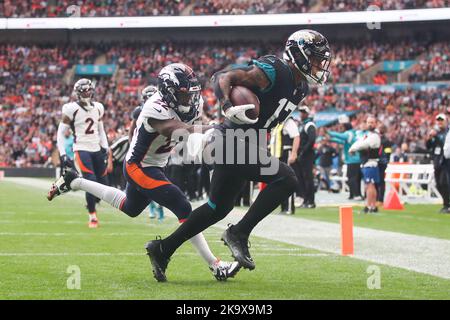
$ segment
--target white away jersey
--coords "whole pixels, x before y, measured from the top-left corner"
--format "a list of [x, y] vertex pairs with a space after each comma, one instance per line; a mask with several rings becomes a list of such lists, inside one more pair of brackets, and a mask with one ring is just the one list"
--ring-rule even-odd
[[[165, 167], [167, 163], [172, 149], [176, 143], [169, 138], [162, 135], [152, 128], [148, 122], [149, 118], [161, 120], [166, 120], [173, 119], [182, 121], [175, 111], [167, 106], [163, 101], [158, 91], [146, 101], [136, 122], [136, 128], [126, 157], [126, 161], [130, 161], [139, 164], [143, 167], [155, 166], [158, 167]], [[193, 124], [200, 116], [200, 109], [198, 114], [194, 119], [184, 122], [188, 124]], [[204, 105], [201, 98], [200, 106]]]
[[63, 115], [68, 117], [71, 121], [71, 127], [74, 134], [74, 140], [73, 151], [84, 151], [95, 152], [100, 150], [100, 138], [98, 126], [104, 114], [104, 106], [98, 102], [92, 102], [92, 108], [81, 107], [77, 102], [71, 102], [63, 105], [62, 110]]

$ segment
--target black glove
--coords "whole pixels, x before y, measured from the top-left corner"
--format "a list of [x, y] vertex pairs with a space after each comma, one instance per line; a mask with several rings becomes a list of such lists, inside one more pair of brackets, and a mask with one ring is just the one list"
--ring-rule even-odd
[[64, 169], [69, 168], [74, 168], [74, 164], [73, 160], [72, 160], [66, 155], [62, 155], [60, 159], [62, 168]]

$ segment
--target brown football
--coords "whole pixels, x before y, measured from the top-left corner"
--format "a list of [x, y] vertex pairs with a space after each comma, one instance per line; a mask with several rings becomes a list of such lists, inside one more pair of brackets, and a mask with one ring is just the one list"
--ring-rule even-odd
[[259, 99], [252, 91], [245, 87], [241, 86], [234, 86], [230, 93], [230, 99], [231, 103], [235, 106], [247, 104], [254, 104], [256, 108], [246, 111], [247, 117], [251, 119], [255, 119], [259, 117], [260, 107]]

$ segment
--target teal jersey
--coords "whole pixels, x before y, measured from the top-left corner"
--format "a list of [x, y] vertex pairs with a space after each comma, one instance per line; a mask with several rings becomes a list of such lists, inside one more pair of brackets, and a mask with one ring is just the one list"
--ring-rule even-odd
[[283, 123], [297, 107], [301, 101], [305, 98], [309, 91], [308, 83], [304, 80], [297, 85], [295, 81], [294, 75], [288, 63], [284, 60], [272, 55], [267, 55], [251, 61], [250, 65], [254, 65], [263, 71], [270, 82], [269, 87], [263, 90], [256, 88], [249, 88], [258, 98], [260, 105], [260, 111], [257, 123], [249, 125], [238, 125], [226, 119], [224, 123], [225, 128], [243, 128], [266, 129], [270, 130], [280, 123]]
[[64, 146], [66, 151], [66, 155], [71, 159], [73, 160], [74, 158], [74, 154], [73, 149], [74, 139], [73, 135], [70, 135], [67, 139], [65, 136], [64, 141]]
[[360, 155], [359, 152], [352, 154], [349, 153], [349, 150], [353, 143], [357, 140], [359, 136], [356, 130], [351, 129], [342, 133], [334, 131], [328, 131], [329, 136], [330, 134], [331, 139], [330, 141], [343, 145], [344, 149], [344, 160], [346, 164], [356, 164], [361, 163]]

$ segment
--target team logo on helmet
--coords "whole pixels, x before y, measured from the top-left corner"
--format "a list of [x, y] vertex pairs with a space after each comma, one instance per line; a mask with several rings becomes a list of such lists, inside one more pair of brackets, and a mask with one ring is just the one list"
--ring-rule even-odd
[[75, 83], [74, 87], [74, 91], [76, 95], [78, 100], [88, 105], [90, 105], [91, 100], [94, 94], [94, 86], [91, 80], [84, 78], [82, 78]]

